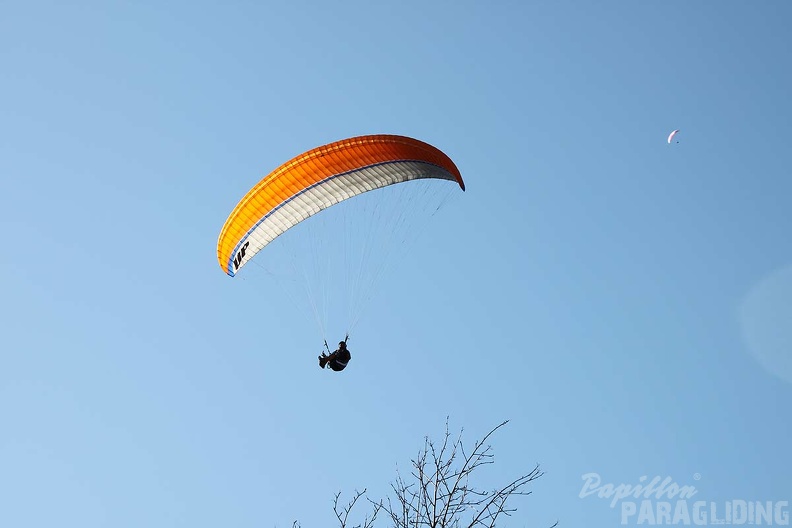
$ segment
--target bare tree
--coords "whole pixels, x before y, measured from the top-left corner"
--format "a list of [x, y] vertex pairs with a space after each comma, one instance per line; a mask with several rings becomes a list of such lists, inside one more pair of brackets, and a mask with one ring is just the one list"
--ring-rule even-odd
[[[340, 528], [373, 528], [379, 512], [385, 512], [392, 528], [494, 528], [501, 516], [509, 516], [517, 510], [508, 503], [511, 498], [532, 494], [525, 487], [543, 475], [538, 465], [526, 473], [493, 490], [479, 489], [471, 483], [471, 475], [479, 468], [494, 462], [491, 446], [486, 443], [496, 431], [509, 422], [505, 421], [491, 430], [467, 452], [464, 447], [460, 433], [455, 440], [451, 438], [447, 422], [443, 441], [438, 445], [426, 436], [424, 446], [415, 459], [411, 460], [412, 467], [409, 478], [405, 479], [398, 470], [396, 481], [390, 485], [396, 497], [378, 501], [365, 498], [374, 509], [364, 519], [362, 523], [351, 525], [348, 520], [350, 513], [360, 498], [365, 496], [366, 490], [355, 492], [352, 499], [344, 506], [339, 506], [340, 493], [335, 496], [334, 509]], [[550, 527], [558, 526], [558, 521]]]
[[356, 524], [351, 527], [348, 523], [348, 518], [351, 511], [359, 499], [365, 495], [366, 489], [361, 492], [355, 491], [352, 499], [344, 506], [339, 509], [339, 501], [341, 493], [337, 493], [334, 500], [334, 511], [339, 523], [339, 528], [372, 528], [382, 505], [374, 503], [372, 512], [366, 516], [361, 524]]

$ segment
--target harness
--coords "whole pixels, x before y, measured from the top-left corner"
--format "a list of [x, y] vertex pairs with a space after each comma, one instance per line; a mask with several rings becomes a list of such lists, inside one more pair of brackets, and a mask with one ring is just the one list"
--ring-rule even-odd
[[347, 350], [339, 350], [337, 355], [334, 359], [330, 361], [329, 365], [335, 370], [334, 366], [339, 367], [338, 371], [345, 368], [351, 358], [351, 353]]

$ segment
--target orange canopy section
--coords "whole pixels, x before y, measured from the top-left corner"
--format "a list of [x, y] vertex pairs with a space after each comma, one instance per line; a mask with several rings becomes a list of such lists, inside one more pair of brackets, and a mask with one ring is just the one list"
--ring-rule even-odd
[[362, 193], [390, 185], [417, 179], [432, 178], [455, 181], [464, 192], [465, 186], [459, 171], [451, 159], [438, 149], [426, 143], [409, 137], [392, 135], [368, 135], [343, 140], [313, 149], [286, 162], [264, 178], [242, 198], [225, 222], [218, 240], [217, 254], [220, 267], [231, 277], [259, 251], [278, 236], [300, 222], [328, 207]]

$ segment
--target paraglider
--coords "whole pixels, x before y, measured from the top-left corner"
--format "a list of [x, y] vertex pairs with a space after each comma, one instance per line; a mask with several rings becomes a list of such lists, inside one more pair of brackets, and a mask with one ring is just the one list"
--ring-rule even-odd
[[[679, 131], [678, 129], [673, 131], [669, 134], [667, 141], [670, 145], [672, 141], [678, 133]], [[679, 143], [678, 140], [677, 143]]]
[[[329, 311], [333, 316], [341, 316], [344, 310], [331, 310], [319, 305], [325, 300], [328, 283], [340, 290], [347, 288], [351, 304], [369, 301], [372, 283], [382, 275], [382, 269], [404, 252], [385, 247], [391, 238], [394, 245], [415, 234], [410, 231], [410, 220], [421, 222], [421, 214], [432, 216], [439, 208], [438, 204], [427, 202], [443, 193], [452, 193], [455, 186], [465, 191], [465, 184], [457, 167], [447, 155], [435, 147], [419, 140], [403, 136], [381, 134], [353, 137], [315, 148], [297, 156], [281, 165], [258, 182], [236, 205], [222, 227], [217, 243], [217, 257], [220, 268], [233, 278], [251, 261], [261, 264], [255, 257], [278, 238], [305, 222], [307, 227], [294, 230], [301, 236], [307, 235], [314, 226], [324, 225], [325, 218], [329, 218], [334, 230], [326, 236], [312, 240], [295, 257], [306, 282], [315, 275], [325, 281], [315, 289], [307, 283], [300, 293], [309, 295], [311, 308], [324, 338], [326, 328], [319, 319]], [[381, 195], [383, 201], [359, 215], [349, 215], [349, 224], [333, 223], [333, 213], [339, 203], [345, 216], [347, 201], [366, 203], [359, 195]], [[331, 249], [345, 250], [342, 271], [355, 276], [345, 278], [332, 276], [333, 268], [327, 265], [324, 253], [320, 259], [311, 254], [325, 251], [323, 245], [332, 243]], [[328, 365], [334, 370], [342, 370], [349, 358], [345, 338], [334, 353], [320, 358], [320, 367]], [[349, 307], [347, 335], [360, 316], [361, 306]], [[369, 230], [361, 236], [362, 247], [344, 247], [357, 231]], [[265, 262], [276, 261], [283, 243], [269, 253]], [[327, 209], [319, 223], [305, 221]], [[313, 264], [324, 267], [312, 274], [303, 270]], [[391, 194], [383, 190], [397, 188], [399, 200], [391, 200]], [[362, 255], [360, 263], [348, 262], [349, 255]], [[374, 261], [376, 251], [383, 247], [381, 262]], [[421, 185], [443, 188], [438, 191], [421, 189]], [[402, 188], [412, 192], [414, 196], [403, 196]], [[289, 235], [288, 240], [300, 240]]]
[[[338, 349], [328, 355], [323, 352], [318, 358], [320, 368], [324, 369], [327, 365], [332, 370], [338, 372], [344, 370], [351, 359], [351, 354], [347, 347], [346, 341], [349, 339], [347, 335], [345, 339], [338, 344]], [[325, 347], [329, 349], [325, 341]]]

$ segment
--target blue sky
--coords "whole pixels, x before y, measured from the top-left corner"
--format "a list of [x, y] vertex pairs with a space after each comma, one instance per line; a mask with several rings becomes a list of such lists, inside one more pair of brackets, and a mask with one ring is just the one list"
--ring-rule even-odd
[[[404, 469], [428, 435], [441, 436], [446, 419], [471, 442], [505, 419], [512, 420], [492, 441], [497, 462], [481, 478], [496, 484], [540, 463], [546, 473], [518, 505], [513, 526], [619, 525], [619, 509], [596, 497], [579, 498], [585, 473], [598, 472], [604, 482], [637, 484], [641, 475], [671, 477], [681, 485], [696, 485], [701, 500], [790, 500], [792, 281], [790, 142], [792, 138], [791, 5], [784, 0], [758, 2], [699, 1], [339, 3], [5, 2], [0, 19], [0, 223], [2, 230], [0, 403], [0, 524], [4, 526], [236, 526], [332, 526], [332, 496], [368, 487], [372, 499], [385, 494], [398, 466]], [[321, 347], [313, 321], [299, 315], [265, 277], [227, 278], [215, 261], [217, 234], [234, 204], [259, 178], [299, 152], [339, 139], [369, 133], [404, 134], [432, 143], [452, 157], [468, 187], [433, 219], [401, 268], [385, 278], [349, 344], [355, 359], [341, 376], [318, 370], [315, 358]], [[667, 134], [679, 128], [679, 144], [666, 145]]]

